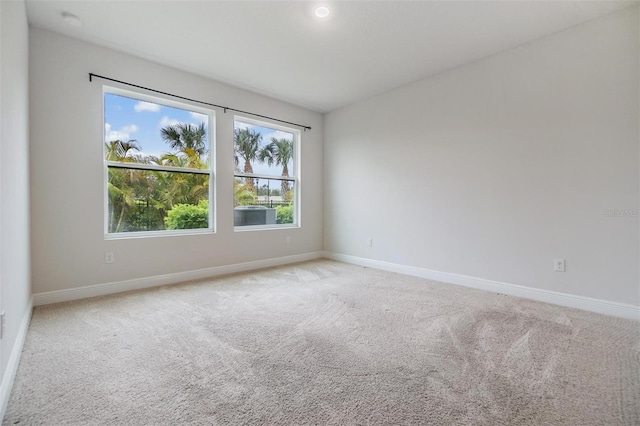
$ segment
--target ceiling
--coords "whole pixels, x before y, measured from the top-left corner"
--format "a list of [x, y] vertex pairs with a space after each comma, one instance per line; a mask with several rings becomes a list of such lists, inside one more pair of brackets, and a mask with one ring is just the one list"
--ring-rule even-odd
[[[85, 0], [81, 1], [27, 0], [27, 13], [30, 24], [177, 68], [321, 112], [327, 112], [548, 35], [637, 3], [613, 1], [267, 1], [160, 1], [138, 0], [123, 1]], [[78, 28], [67, 25], [61, 17], [62, 12], [70, 12], [81, 18], [83, 25]], [[313, 11], [318, 4], [328, 5], [332, 13], [323, 20], [314, 16]]]

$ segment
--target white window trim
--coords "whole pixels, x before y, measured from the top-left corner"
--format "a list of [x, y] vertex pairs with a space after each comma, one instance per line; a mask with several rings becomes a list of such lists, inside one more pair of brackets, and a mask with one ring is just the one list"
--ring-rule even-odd
[[[203, 108], [188, 102], [177, 102], [170, 99], [153, 96], [133, 90], [128, 90], [103, 84], [102, 89], [102, 133], [103, 187], [103, 202], [104, 236], [105, 240], [175, 236], [212, 234], [216, 232], [216, 222], [217, 218], [216, 211], [215, 169], [216, 135], [216, 116], [214, 110]], [[200, 113], [208, 117], [209, 169], [195, 169], [166, 166], [158, 166], [136, 163], [128, 163], [106, 160], [105, 143], [105, 103], [104, 98], [106, 93], [154, 103], [161, 105]], [[209, 174], [209, 198], [208, 227], [188, 230], [164, 230], [109, 233], [108, 190], [108, 171], [109, 167], [184, 173]]]
[[234, 172], [233, 178], [240, 177], [244, 177], [258, 179], [284, 180], [294, 182], [294, 198], [292, 203], [294, 207], [294, 212], [293, 216], [294, 220], [294, 224], [278, 224], [234, 226], [234, 232], [257, 231], [300, 228], [302, 220], [301, 207], [301, 157], [301, 131], [293, 128], [280, 125], [268, 120], [258, 120], [239, 115], [235, 115], [233, 120], [234, 130], [236, 121], [252, 125], [261, 126], [292, 133], [294, 137], [293, 152], [294, 177], [288, 177], [260, 174], [249, 174], [242, 172]]

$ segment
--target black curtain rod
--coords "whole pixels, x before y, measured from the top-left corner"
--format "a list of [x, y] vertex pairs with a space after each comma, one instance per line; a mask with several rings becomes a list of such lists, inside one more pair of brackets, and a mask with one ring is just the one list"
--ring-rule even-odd
[[219, 105], [207, 102], [185, 97], [161, 91], [127, 82], [107, 77], [92, 73], [89, 73], [89, 79], [91, 83], [94, 77], [126, 85], [176, 98], [223, 109], [226, 114], [227, 110], [263, 118], [299, 127], [305, 131], [308, 130], [312, 130], [310, 126], [303, 125], [259, 114], [232, 108], [227, 106]]

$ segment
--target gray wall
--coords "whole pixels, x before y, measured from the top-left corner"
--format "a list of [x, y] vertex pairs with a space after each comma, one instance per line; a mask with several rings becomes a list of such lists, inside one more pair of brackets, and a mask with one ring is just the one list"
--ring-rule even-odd
[[[323, 116], [319, 114], [190, 74], [33, 27], [30, 32], [31, 136], [32, 224], [33, 242], [32, 259], [33, 291], [37, 293], [160, 275], [320, 251], [323, 245], [322, 172]], [[233, 114], [217, 111], [216, 152], [217, 230], [215, 234], [105, 240], [103, 221], [104, 208], [102, 142], [102, 81], [88, 82], [89, 71], [185, 96], [256, 112], [312, 126], [314, 130], [301, 133], [301, 228], [295, 229], [233, 232]], [[104, 252], [115, 253], [115, 264], [105, 264]], [[291, 244], [285, 245], [285, 236], [290, 236]]]
[[29, 202], [28, 115], [29, 99], [28, 76], [28, 29], [24, 1], [1, 1], [0, 8], [1, 47], [0, 51], [0, 214], [0, 309], [6, 313], [6, 325], [4, 337], [1, 341], [0, 362], [0, 370], [2, 374], [2, 395], [0, 402], [4, 404], [14, 372], [6, 369], [13, 352], [15, 364], [21, 350], [21, 341], [18, 341], [21, 325], [28, 319], [31, 293], [30, 282], [29, 251]]
[[[337, 253], [623, 303], [639, 305], [639, 231], [637, 214], [639, 207], [639, 66], [638, 9], [634, 7], [573, 28], [325, 115], [325, 250]], [[566, 258], [567, 272], [553, 272], [553, 258]], [[631, 211], [632, 215], [609, 217], [610, 210]], [[373, 247], [366, 246], [366, 238], [373, 237]]]

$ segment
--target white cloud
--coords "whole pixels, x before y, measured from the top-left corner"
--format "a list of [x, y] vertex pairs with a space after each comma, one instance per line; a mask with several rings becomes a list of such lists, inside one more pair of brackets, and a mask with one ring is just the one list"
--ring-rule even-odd
[[[208, 124], [208, 116], [191, 112], [190, 113], [194, 119], [198, 120], [198, 123], [181, 121], [174, 119], [172, 119], [167, 116], [163, 116], [159, 123], [159, 128], [161, 129], [165, 127], [170, 125], [174, 126], [178, 124], [189, 125], [197, 127], [202, 123]], [[196, 117], [196, 114], [202, 116], [202, 121], [200, 121], [199, 117]]]
[[198, 124], [201, 123], [208, 124], [208, 117], [207, 115], [195, 112], [189, 112], [191, 116]]
[[273, 138], [280, 139], [286, 139], [290, 141], [294, 140], [293, 139], [293, 135], [291, 133], [283, 131], [277, 130], [272, 133], [268, 133], [263, 136], [266, 141], [271, 142], [272, 137]]
[[135, 153], [142, 156], [150, 156], [154, 157], [159, 158], [166, 154], [166, 152], [154, 151], [140, 151]]
[[132, 139], [131, 134], [137, 132], [138, 128], [135, 124], [125, 126], [118, 130], [112, 130], [110, 123], [105, 123], [105, 141], [107, 142], [115, 140], [119, 140], [126, 141]]
[[257, 127], [240, 121], [236, 121], [234, 125], [234, 128], [239, 129], [252, 129], [252, 130], [256, 128]]
[[142, 101], [139, 101], [136, 105], [135, 103], [134, 110], [137, 112], [146, 111], [153, 112], [157, 112], [161, 109], [160, 105], [154, 103]]
[[171, 119], [167, 116], [163, 116], [159, 123], [159, 128], [163, 128], [170, 125], [174, 126], [181, 123], [180, 121], [175, 119]]

